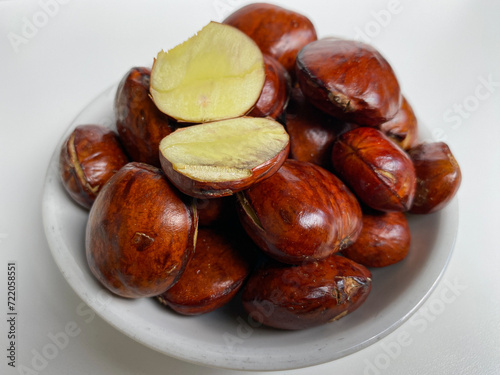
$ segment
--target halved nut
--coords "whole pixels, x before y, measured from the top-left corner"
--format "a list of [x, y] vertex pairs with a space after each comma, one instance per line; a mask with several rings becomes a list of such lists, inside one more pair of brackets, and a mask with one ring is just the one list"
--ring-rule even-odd
[[179, 121], [195, 123], [206, 122], [237, 117], [247, 114], [253, 107], [261, 94], [265, 79], [265, 72], [263, 56], [257, 44], [248, 36], [234, 27], [215, 22], [211, 22], [188, 40], [166, 52], [159, 52], [152, 68], [150, 93], [156, 106], [163, 112]]
[[278, 170], [288, 156], [289, 146], [289, 137], [282, 125], [269, 118], [239, 117], [238, 118], [191, 126], [179, 129], [164, 138], [160, 144], [160, 159], [163, 170], [169, 179], [184, 193], [199, 198], [206, 198], [232, 195], [271, 175]]

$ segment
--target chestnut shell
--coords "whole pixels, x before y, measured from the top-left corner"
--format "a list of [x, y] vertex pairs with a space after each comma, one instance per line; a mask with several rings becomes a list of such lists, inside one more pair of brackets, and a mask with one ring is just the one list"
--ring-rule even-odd
[[90, 209], [98, 194], [108, 180], [122, 167], [130, 161], [119, 141], [117, 134], [103, 125], [78, 125], [68, 137], [61, 147], [59, 158], [59, 173], [64, 187], [73, 200], [85, 208]]
[[193, 206], [168, 181], [160, 169], [142, 163], [132, 162], [125, 166], [111, 178], [98, 196], [89, 213], [85, 239], [87, 260], [92, 274], [110, 291], [121, 296], [130, 298], [151, 297], [162, 293], [174, 284], [182, 273], [193, 252], [197, 226], [197, 217]]

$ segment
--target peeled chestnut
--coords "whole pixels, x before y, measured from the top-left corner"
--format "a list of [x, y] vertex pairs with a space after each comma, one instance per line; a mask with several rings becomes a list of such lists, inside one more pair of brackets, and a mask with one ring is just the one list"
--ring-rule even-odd
[[412, 107], [403, 95], [401, 107], [394, 118], [380, 125], [379, 129], [403, 149], [407, 150], [416, 145], [418, 141], [418, 122]]
[[337, 320], [356, 310], [367, 298], [371, 290], [371, 273], [367, 268], [339, 255], [334, 255], [322, 260], [297, 266], [287, 266], [276, 262], [265, 264], [251, 275], [244, 288], [242, 296], [243, 306], [253, 319], [271, 327], [290, 330], [304, 329], [320, 325]]
[[361, 42], [330, 37], [318, 40], [306, 45], [297, 56], [296, 63], [296, 72], [297, 80], [306, 98], [313, 104], [327, 113], [342, 120], [368, 126], [377, 126], [393, 118], [399, 110], [401, 102], [400, 86], [393, 70], [389, 64], [379, 52], [371, 46]]
[[290, 158], [313, 163], [328, 169], [331, 167], [331, 151], [335, 140], [338, 135], [358, 126], [356, 124], [340, 121], [318, 109], [306, 100], [300, 88], [297, 86], [292, 89], [285, 116], [285, 121], [286, 129], [290, 137]]
[[296, 12], [272, 4], [262, 3], [254, 3], [243, 7], [230, 14], [222, 23], [234, 26], [252, 38], [260, 48], [263, 53], [271, 55], [279, 61], [285, 68], [289, 72], [293, 75], [295, 60], [298, 52], [307, 44], [317, 39], [315, 28], [311, 21], [305, 16]]
[[289, 98], [291, 84], [289, 74], [281, 64], [274, 58], [269, 55], [263, 55], [265, 67], [265, 81], [259, 98], [253, 109], [248, 114], [249, 116], [260, 117], [266, 117], [268, 116], [274, 119], [278, 119], [282, 114], [287, 106]]
[[173, 121], [160, 111], [153, 102], [149, 95], [151, 69], [143, 67], [134, 67], [128, 71], [121, 81], [118, 87], [115, 98], [114, 107], [114, 111], [116, 118], [116, 126], [120, 139], [132, 161], [141, 162], [160, 167], [158, 148], [160, 141], [174, 130], [172, 126]]
[[91, 207], [97, 195], [107, 181], [123, 166], [129, 161], [116, 135], [112, 130], [100, 125], [81, 125], [76, 127], [63, 144], [60, 151], [59, 162], [59, 172], [64, 187], [72, 199], [87, 209]]
[[113, 176], [101, 191], [90, 211], [85, 237], [87, 259], [91, 272], [110, 291], [121, 296], [130, 298], [151, 297], [162, 293], [172, 286], [181, 275], [193, 252], [197, 226], [197, 218], [195, 209], [165, 177], [160, 169], [141, 163], [131, 162]]
[[239, 236], [234, 232], [228, 232], [220, 228], [199, 228], [195, 253], [189, 262], [180, 278], [175, 285], [157, 297], [160, 302], [177, 312], [186, 315], [200, 315], [218, 309], [230, 301], [242, 287], [244, 281], [250, 273], [252, 263], [251, 240], [245, 237]]
[[363, 227], [361, 233], [356, 242], [342, 251], [342, 255], [350, 259], [367, 267], [385, 267], [396, 263], [404, 259], [407, 255], [409, 251], [411, 239], [410, 229], [405, 214], [398, 212], [390, 212], [386, 213], [382, 212], [371, 211], [363, 213]]
[[446, 143], [440, 142], [424, 143], [409, 150], [408, 152], [413, 162], [415, 168], [417, 181], [415, 198], [412, 206], [409, 212], [417, 214], [425, 214], [435, 212], [444, 208], [451, 200], [454, 197], [460, 186], [462, 177], [460, 168], [449, 147]]
[[288, 159], [275, 174], [237, 195], [239, 204], [238, 211], [243, 226], [247, 233], [262, 250], [271, 257], [284, 263], [297, 264], [325, 258], [354, 242], [361, 231], [361, 209], [355, 197], [343, 183], [333, 174], [315, 164]]
[[339, 136], [333, 147], [332, 154], [332, 164], [339, 176], [354, 192], [361, 201], [373, 209], [384, 211], [408, 211], [412, 205], [415, 194], [416, 176], [412, 161], [406, 153], [377, 129], [368, 127], [361, 127], [345, 133]]

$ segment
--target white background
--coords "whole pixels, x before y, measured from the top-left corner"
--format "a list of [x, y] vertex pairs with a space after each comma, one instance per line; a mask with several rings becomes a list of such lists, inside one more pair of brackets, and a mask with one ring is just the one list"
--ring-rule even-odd
[[[75, 116], [97, 95], [120, 79], [131, 66], [150, 64], [156, 53], [186, 39], [211, 20], [219, 21], [246, 2], [237, 0], [177, 1], [66, 1], [46, 11], [38, 1], [0, 1], [0, 286], [0, 373], [17, 374], [7, 366], [6, 350], [8, 326], [3, 312], [6, 307], [7, 262], [12, 260], [18, 262], [18, 325], [17, 364], [31, 367], [32, 354], [50, 342], [49, 334], [63, 331], [69, 322], [79, 322], [80, 333], [41, 370], [31, 374], [237, 374], [241, 372], [198, 367], [154, 352], [122, 334], [97, 317], [86, 325], [76, 311], [81, 301], [68, 285], [52, 258], [42, 228], [41, 201], [45, 172], [56, 144]], [[319, 36], [334, 35], [356, 39], [360, 29], [391, 63], [399, 78], [404, 92], [421, 120], [432, 131], [434, 140], [446, 140], [462, 168], [463, 182], [458, 195], [460, 210], [458, 237], [451, 261], [439, 285], [416, 315], [417, 324], [406, 323], [384, 339], [357, 353], [333, 362], [309, 368], [282, 372], [288, 374], [500, 374], [500, 264], [498, 255], [500, 160], [500, 2], [492, 0], [390, 1], [325, 1], [275, 1], [305, 14], [315, 23]], [[442, 297], [455, 284], [455, 299]], [[26, 21], [38, 24], [35, 29], [26, 30]], [[14, 33], [24, 40], [13, 42]], [[405, 342], [398, 350], [395, 344]]]

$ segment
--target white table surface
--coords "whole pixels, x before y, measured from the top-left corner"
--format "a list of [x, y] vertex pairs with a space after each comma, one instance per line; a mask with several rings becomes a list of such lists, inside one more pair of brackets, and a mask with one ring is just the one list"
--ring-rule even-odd
[[[17, 262], [18, 314], [17, 369], [7, 366], [7, 315], [2, 313], [0, 325], [0, 374], [7, 374], [216, 374], [240, 374], [236, 371], [206, 368], [173, 359], [145, 347], [122, 334], [97, 317], [83, 324], [78, 308], [82, 302], [67, 283], [52, 258], [42, 227], [41, 198], [46, 169], [55, 146], [75, 116], [98, 94], [119, 80], [131, 66], [149, 64], [160, 49], [167, 49], [186, 39], [210, 20], [221, 21], [230, 11], [248, 2], [235, 0], [179, 1], [42, 1], [0, 0], [0, 306], [0, 312], [6, 310], [7, 262]], [[304, 369], [279, 372], [285, 374], [500, 374], [500, 268], [498, 243], [500, 198], [500, 24], [500, 2], [483, 0], [399, 1], [395, 0], [367, 1], [275, 1], [308, 15], [312, 19], [320, 36], [335, 35], [350, 38], [361, 38], [360, 29], [392, 64], [408, 97], [419, 117], [433, 132], [433, 139], [447, 141], [462, 168], [463, 180], [458, 196], [460, 211], [458, 235], [452, 259], [436, 289], [411, 320], [380, 341], [356, 353], [333, 362]], [[36, 371], [31, 366], [34, 355], [50, 342], [50, 335], [63, 330], [69, 322], [79, 322], [80, 331], [58, 355]], [[408, 345], [395, 347], [402, 334]]]

